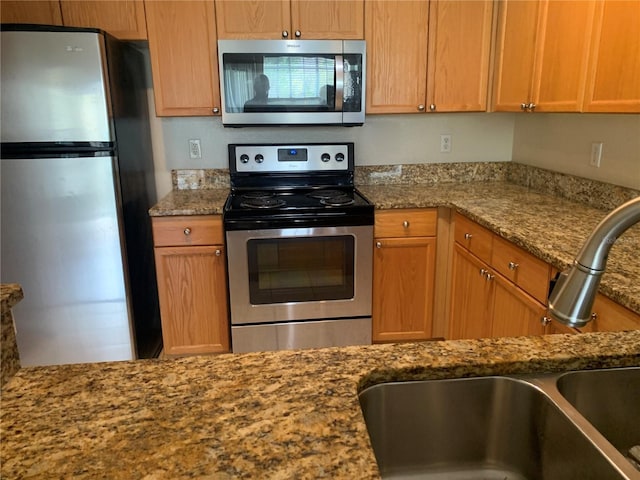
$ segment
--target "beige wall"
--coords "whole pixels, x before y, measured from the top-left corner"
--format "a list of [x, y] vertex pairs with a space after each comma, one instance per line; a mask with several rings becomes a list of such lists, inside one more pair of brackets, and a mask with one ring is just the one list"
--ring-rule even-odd
[[[637, 189], [640, 189], [640, 115], [588, 114], [519, 114], [515, 116], [512, 160], [533, 166]], [[592, 142], [603, 142], [601, 165], [598, 169], [589, 164]]]

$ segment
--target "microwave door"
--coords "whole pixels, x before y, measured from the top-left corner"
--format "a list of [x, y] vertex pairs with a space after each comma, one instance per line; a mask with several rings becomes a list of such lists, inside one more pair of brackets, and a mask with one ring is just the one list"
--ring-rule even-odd
[[335, 111], [342, 112], [343, 103], [344, 87], [344, 63], [343, 58], [340, 54], [336, 56], [335, 69]]

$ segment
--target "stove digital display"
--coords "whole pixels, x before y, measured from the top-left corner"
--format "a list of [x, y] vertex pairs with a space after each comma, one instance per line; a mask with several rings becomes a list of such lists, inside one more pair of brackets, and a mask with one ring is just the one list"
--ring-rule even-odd
[[308, 161], [308, 153], [306, 148], [298, 149], [289, 148], [287, 149], [278, 149], [278, 162], [301, 161]]

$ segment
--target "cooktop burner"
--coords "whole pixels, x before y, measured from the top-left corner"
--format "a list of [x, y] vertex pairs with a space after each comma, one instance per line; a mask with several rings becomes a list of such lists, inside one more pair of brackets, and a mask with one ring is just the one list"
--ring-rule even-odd
[[231, 192], [224, 208], [224, 222], [226, 230], [246, 230], [270, 228], [300, 228], [326, 226], [373, 225], [374, 206], [354, 187], [354, 164], [353, 143], [336, 144], [260, 145], [255, 144], [229, 145]]

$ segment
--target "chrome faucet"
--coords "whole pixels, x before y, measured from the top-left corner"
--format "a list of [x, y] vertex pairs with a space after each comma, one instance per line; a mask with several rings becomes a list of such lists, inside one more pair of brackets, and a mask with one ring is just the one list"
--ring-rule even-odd
[[640, 196], [625, 203], [614, 210], [601, 221], [591, 234], [578, 254], [571, 267], [560, 274], [549, 297], [548, 313], [563, 324], [574, 327], [581, 327], [586, 325], [591, 319], [592, 308], [602, 275], [604, 273], [609, 252], [618, 237], [636, 223], [640, 222]]

